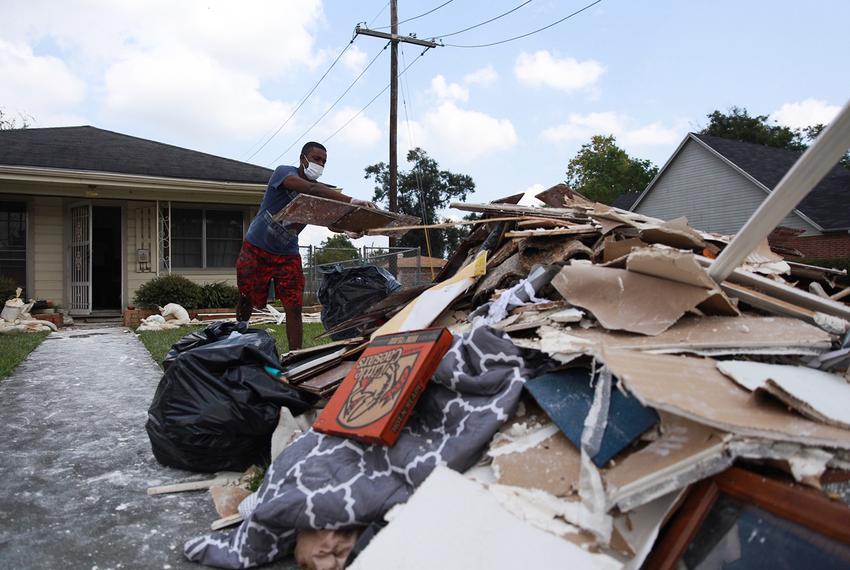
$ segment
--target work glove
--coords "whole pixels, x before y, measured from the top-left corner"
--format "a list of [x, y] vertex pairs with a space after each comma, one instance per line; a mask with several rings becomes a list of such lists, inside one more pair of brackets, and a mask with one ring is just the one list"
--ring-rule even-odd
[[363, 200], [352, 198], [350, 202], [351, 205], [370, 208], [377, 209], [377, 205], [370, 201]]

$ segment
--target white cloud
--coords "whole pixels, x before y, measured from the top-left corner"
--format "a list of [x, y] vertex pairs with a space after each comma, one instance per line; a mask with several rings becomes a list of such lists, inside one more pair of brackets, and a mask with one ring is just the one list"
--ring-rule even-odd
[[573, 58], [558, 58], [546, 50], [540, 50], [532, 54], [524, 52], [519, 55], [514, 66], [514, 72], [517, 78], [521, 83], [535, 87], [545, 86], [557, 89], [568, 93], [592, 87], [605, 72], [605, 66], [594, 60], [579, 61]]
[[569, 115], [567, 122], [544, 130], [542, 136], [545, 140], [553, 142], [575, 141], [586, 142], [594, 135], [606, 135], [613, 134], [620, 144], [628, 146], [636, 145], [641, 146], [661, 145], [675, 143], [682, 138], [687, 127], [685, 122], [679, 121], [673, 127], [667, 127], [657, 122], [643, 125], [639, 125], [636, 120], [627, 115], [610, 112], [599, 112], [582, 115], [574, 113]]
[[526, 189], [523, 196], [518, 203], [519, 205], [532, 206], [544, 206], [543, 202], [534, 196], [542, 192], [547, 188], [542, 184], [536, 183]]
[[431, 82], [431, 90], [439, 99], [448, 100], [467, 101], [469, 97], [469, 90], [466, 88], [456, 83], [448, 83], [443, 75], [436, 75]]
[[15, 117], [20, 113], [32, 117], [31, 124], [37, 126], [79, 124], [84, 121], [76, 116], [75, 109], [84, 99], [86, 92], [85, 84], [60, 59], [50, 56], [37, 56], [27, 45], [10, 43], [0, 39], [0, 104], [9, 115]]
[[513, 147], [517, 142], [517, 136], [513, 125], [509, 119], [497, 119], [482, 112], [460, 109], [453, 102], [447, 101], [442, 103], [435, 109], [425, 114], [425, 123], [429, 140], [429, 147], [436, 154], [437, 150], [451, 152], [462, 162], [470, 161], [489, 153]]
[[138, 52], [111, 66], [105, 74], [105, 115], [108, 119], [142, 125], [152, 123], [185, 145], [191, 143], [202, 148], [207, 146], [207, 137], [235, 137], [239, 139], [253, 139], [283, 122], [290, 110], [289, 105], [268, 99], [259, 92], [259, 80], [249, 73], [226, 68], [217, 61], [199, 52], [172, 49]]
[[466, 75], [465, 75], [463, 80], [465, 84], [488, 85], [494, 82], [498, 79], [498, 74], [495, 70], [492, 65], [488, 65]]
[[770, 115], [780, 123], [792, 128], [802, 128], [819, 124], [828, 124], [840, 110], [840, 106], [836, 105], [830, 105], [826, 101], [810, 98], [802, 101], [783, 104], [780, 108]]
[[[226, 66], [263, 77], [281, 76], [294, 67], [312, 67], [321, 63], [313, 51], [314, 37], [311, 31], [323, 18], [322, 0], [245, 0], [241, 2], [210, 2], [206, 0], [148, 0], [144, 2], [114, 2], [110, 0], [90, 0], [65, 6], [27, 0], [13, 0], [4, 10], [4, 36], [22, 39], [29, 43], [48, 38], [65, 50], [90, 63], [103, 64], [136, 51], [174, 48], [200, 52]], [[285, 33], [281, 32], [283, 22], [286, 28]]]
[[355, 73], [360, 73], [365, 67], [367, 60], [367, 53], [362, 50], [356, 45], [352, 45], [341, 58], [341, 62], [349, 69]]
[[363, 113], [351, 120], [360, 109], [352, 107], [345, 107], [333, 113], [323, 130], [322, 134], [314, 138], [324, 139], [332, 134], [350, 120], [352, 121], [332, 139], [334, 144], [341, 143], [357, 149], [363, 149], [373, 147], [382, 137], [382, 132], [377, 123]]

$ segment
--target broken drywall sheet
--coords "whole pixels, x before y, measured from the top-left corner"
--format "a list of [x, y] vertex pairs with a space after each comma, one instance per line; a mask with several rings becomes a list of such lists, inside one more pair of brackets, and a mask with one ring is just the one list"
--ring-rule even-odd
[[607, 236], [603, 243], [603, 262], [607, 263], [614, 260], [628, 255], [634, 248], [644, 248], [650, 245], [639, 238], [632, 238], [620, 240], [616, 240], [611, 236]]
[[687, 218], [681, 217], [659, 224], [652, 224], [644, 226], [640, 232], [640, 238], [646, 242], [651, 243], [656, 243], [680, 249], [687, 249], [704, 248], [706, 244], [699, 232], [688, 226]]
[[429, 327], [451, 303], [473, 285], [479, 276], [484, 275], [486, 271], [486, 251], [450, 278], [433, 286], [422, 293], [372, 334], [372, 338], [383, 335], [425, 328]]
[[[528, 381], [526, 387], [540, 406], [551, 418], [577, 448], [581, 445], [585, 422], [594, 400], [594, 389], [591, 385], [591, 372], [582, 368], [573, 368], [539, 376]], [[658, 417], [654, 410], [643, 406], [633, 397], [625, 395], [620, 390], [612, 390], [610, 398], [610, 404], [607, 410], [607, 424], [601, 434], [598, 449], [593, 450], [592, 461], [599, 467], [603, 466], [658, 421]]]
[[[793, 354], [806, 355], [822, 353], [830, 348], [832, 339], [831, 335], [816, 327], [796, 319], [781, 317], [744, 316], [738, 317], [699, 317], [686, 315], [667, 330], [655, 336], [638, 335], [626, 332], [575, 328], [566, 331], [559, 329], [566, 338], [559, 339], [561, 344], [568, 347], [587, 346], [631, 349], [656, 352], [710, 354]], [[553, 330], [546, 335], [557, 336]], [[552, 348], [559, 347], [553, 341]]]
[[809, 445], [850, 449], [850, 430], [843, 429], [814, 422], [787, 410], [784, 405], [742, 390], [716, 368], [716, 363], [713, 359], [662, 355], [616, 349], [603, 349], [602, 360], [631, 392], [645, 405], [669, 412], [721, 430], [747, 436], [803, 443]]
[[378, 209], [352, 205], [348, 203], [320, 197], [303, 194], [298, 194], [287, 206], [272, 216], [274, 220], [279, 222], [309, 224], [327, 227], [334, 231], [348, 231], [361, 232], [365, 230], [419, 224], [419, 218]]
[[669, 328], [687, 311], [695, 307], [713, 295], [712, 291], [702, 287], [697, 287], [621, 269], [608, 268], [585, 264], [573, 264], [563, 268], [551, 283], [562, 297], [571, 304], [589, 310], [606, 329], [623, 330], [648, 335], [657, 335]]
[[717, 368], [722, 372], [750, 391], [763, 390], [771, 394], [802, 414], [812, 419], [840, 427], [850, 429], [850, 385], [841, 376], [808, 367], [770, 364], [742, 361], [724, 361], [717, 363]]
[[350, 568], [354, 570], [468, 570], [472, 568], [504, 569], [531, 568], [536, 570], [559, 569], [567, 567], [613, 569], [622, 567], [620, 563], [608, 555], [591, 553], [568, 541], [523, 522], [502, 507], [498, 499], [480, 485], [445, 467], [437, 467], [405, 505], [388, 513], [389, 523], [358, 557]]
[[820, 479], [827, 468], [840, 461], [834, 453], [822, 449], [810, 447], [795, 443], [770, 441], [755, 439], [745, 438], [731, 441], [728, 446], [729, 454], [735, 458], [780, 460], [787, 463], [792, 474], [797, 481], [816, 488], [821, 489]]
[[488, 453], [493, 459], [493, 468], [496, 473], [498, 484], [543, 490], [557, 497], [573, 496], [578, 490], [580, 463], [580, 454], [576, 446], [568, 440], [553, 422], [533, 430], [521, 437], [502, 445], [493, 445]]
[[626, 263], [627, 270], [708, 290], [712, 293], [697, 307], [707, 314], [714, 315], [737, 316], [741, 314], [701, 266], [693, 254], [656, 246], [652, 248], [638, 249], [629, 254]]
[[622, 570], [638, 570], [642, 566], [652, 549], [661, 528], [683, 497], [685, 489], [679, 491], [671, 492], [627, 513], [622, 514], [614, 518], [614, 527], [634, 554]]
[[731, 465], [732, 459], [724, 450], [731, 436], [715, 429], [669, 414], [661, 413], [661, 435], [645, 447], [629, 455], [617, 464], [603, 471], [603, 478], [610, 508], [617, 507], [623, 511], [630, 510], [673, 491], [684, 489], [689, 484], [724, 470]]

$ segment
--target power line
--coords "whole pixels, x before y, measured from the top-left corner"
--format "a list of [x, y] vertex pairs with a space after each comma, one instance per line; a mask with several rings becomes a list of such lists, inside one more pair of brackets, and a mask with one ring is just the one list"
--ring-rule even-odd
[[[398, 22], [399, 25], [407, 22], [412, 21], [427, 15], [449, 4], [455, 0], [449, 0], [432, 9], [416, 16], [405, 19]], [[391, 28], [391, 26], [385, 26], [383, 27], [373, 28], [377, 30], [387, 29]]]
[[387, 8], [389, 6], [390, 2], [388, 1], [378, 13], [374, 16], [369, 25], [371, 26], [372, 22], [373, 24]]
[[466, 45], [444, 44], [446, 47], [467, 48], [479, 48], [488, 47], [505, 43], [527, 37], [552, 27], [584, 11], [601, 2], [603, 0], [597, 0], [568, 15], [563, 18], [543, 27], [521, 35], [494, 42], [484, 44]]
[[354, 42], [356, 35], [342, 50], [335, 59], [330, 66], [319, 79], [302, 98], [296, 107], [282, 124], [254, 151], [244, 160], [246, 161], [251, 159], [265, 147], [289, 122], [312, 94]]
[[325, 111], [320, 117], [285, 150], [268, 164], [274, 164], [294, 146], [308, 134], [339, 102], [353, 87], [366, 72], [377, 60], [390, 44], [389, 41], [375, 56], [357, 77], [352, 82], [345, 90]]
[[[333, 133], [322, 141], [323, 144], [331, 139], [344, 129], [369, 107], [379, 97], [389, 89], [390, 85], [389, 83], [379, 92], [365, 105], [343, 125]], [[397, 75], [400, 77], [422, 57], [429, 49], [425, 49], [409, 64]]]
[[515, 11], [530, 3], [533, 0], [526, 0], [526, 1], [503, 13], [490, 19], [475, 25], [450, 33], [442, 35], [437, 36], [433, 36], [433, 39], [439, 38], [443, 38], [453, 36], [474, 29], [492, 22], [510, 14]]

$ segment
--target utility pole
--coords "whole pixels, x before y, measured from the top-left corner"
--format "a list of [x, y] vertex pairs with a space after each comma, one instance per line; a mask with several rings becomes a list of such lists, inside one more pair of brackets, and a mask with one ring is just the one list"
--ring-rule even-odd
[[[398, 66], [398, 46], [400, 42], [432, 48], [440, 45], [434, 42], [419, 39], [412, 35], [408, 36], [398, 36], [398, 25], [397, 0], [390, 0], [391, 33], [389, 34], [362, 27], [358, 24], [355, 28], [355, 35], [365, 35], [385, 39], [391, 41], [390, 88], [389, 145], [389, 193], [388, 198], [390, 211], [398, 212], [397, 196], [398, 176], [397, 149]], [[389, 237], [389, 247], [395, 247], [397, 243], [397, 238]]]

